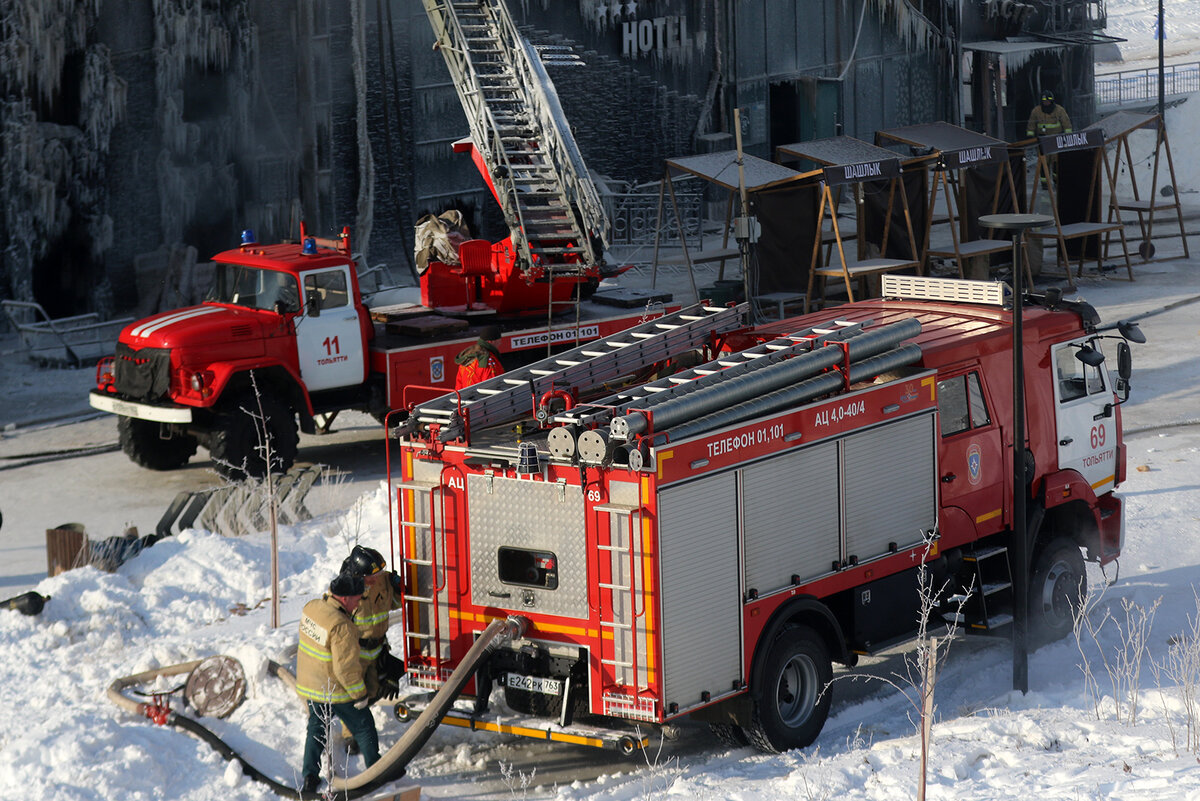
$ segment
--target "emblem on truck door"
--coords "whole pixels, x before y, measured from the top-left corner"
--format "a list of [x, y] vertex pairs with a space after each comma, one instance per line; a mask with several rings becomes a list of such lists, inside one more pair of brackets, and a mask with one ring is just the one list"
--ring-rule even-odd
[[980, 446], [976, 443], [972, 443], [967, 450], [967, 456], [968, 478], [969, 482], [972, 486], [980, 484], [982, 455]]

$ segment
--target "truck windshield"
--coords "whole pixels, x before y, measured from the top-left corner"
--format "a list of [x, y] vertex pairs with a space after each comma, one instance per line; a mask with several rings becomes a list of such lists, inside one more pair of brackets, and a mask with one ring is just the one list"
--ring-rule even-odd
[[205, 299], [212, 302], [232, 304], [249, 308], [276, 311], [281, 313], [298, 311], [298, 289], [295, 277], [285, 273], [242, 265], [218, 263], [212, 285]]

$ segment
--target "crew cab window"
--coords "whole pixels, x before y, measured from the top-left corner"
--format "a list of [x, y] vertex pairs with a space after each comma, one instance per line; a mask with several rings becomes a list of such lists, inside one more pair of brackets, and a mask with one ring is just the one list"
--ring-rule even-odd
[[318, 298], [321, 310], [332, 309], [347, 306], [349, 302], [349, 294], [347, 288], [346, 273], [342, 270], [333, 270], [309, 274], [304, 277], [305, 297], [309, 299]]
[[1060, 403], [1066, 403], [1089, 395], [1105, 392], [1105, 385], [1100, 366], [1088, 366], [1077, 358], [1078, 349], [1070, 345], [1059, 348], [1055, 353], [1055, 364]]
[[286, 273], [235, 264], [217, 263], [213, 282], [204, 300], [263, 310], [294, 310], [299, 307], [295, 277]]
[[991, 424], [978, 373], [973, 372], [940, 381], [937, 385], [937, 392], [941, 430], [943, 437]]

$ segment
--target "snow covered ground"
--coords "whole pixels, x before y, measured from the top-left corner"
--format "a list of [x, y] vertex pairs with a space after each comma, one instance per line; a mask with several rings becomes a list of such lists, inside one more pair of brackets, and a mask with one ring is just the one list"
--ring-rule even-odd
[[[1106, 621], [1097, 633], [1047, 646], [1030, 657], [1030, 693], [1012, 693], [1008, 642], [955, 640], [939, 679], [928, 788], [930, 799], [1121, 799], [1125, 801], [1200, 798], [1200, 711], [1197, 707], [1200, 559], [1200, 301], [1199, 255], [1135, 267], [1136, 283], [1091, 276], [1079, 291], [1108, 321], [1183, 304], [1142, 320], [1149, 342], [1134, 349], [1133, 397], [1124, 410], [1129, 471], [1125, 485], [1127, 541], [1119, 572], [1090, 575], [1097, 597], [1090, 621]], [[196, 530], [160, 542], [110, 575], [88, 567], [39, 582], [36, 589], [53, 598], [38, 618], [0, 610], [0, 800], [87, 801], [102, 799], [263, 800], [277, 798], [194, 738], [121, 712], [104, 697], [113, 678], [221, 652], [237, 658], [248, 671], [247, 700], [227, 721], [204, 721], [262, 771], [295, 785], [303, 737], [303, 714], [294, 696], [265, 670], [268, 658], [287, 662], [301, 605], [321, 590], [356, 539], [386, 552], [387, 495], [377, 486], [345, 509], [281, 531], [282, 627], [271, 630], [267, 611], [269, 544], [265, 533], [236, 539]], [[813, 749], [774, 757], [719, 745], [698, 728], [684, 730], [691, 747], [649, 754], [646, 765], [560, 746], [521, 746], [548, 770], [503, 775], [505, 754], [516, 753], [514, 741], [441, 729], [409, 772], [428, 798], [667, 799], [894, 799], [915, 797], [920, 753], [907, 701], [889, 688], [867, 691], [838, 684], [832, 717]], [[1187, 103], [1168, 118], [1178, 167], [1200, 171], [1199, 120], [1188, 109]], [[3, 392], [36, 414], [39, 378], [14, 367], [0, 374]], [[1200, 47], [1200, 15], [1192, 2], [1169, 2], [1168, 36], [1178, 40], [1191, 25], [1193, 46]], [[88, 495], [90, 487], [47, 485], [43, 492], [18, 499], [53, 516], [66, 494]], [[544, 783], [550, 765], [598, 762], [599, 779]], [[1110, 20], [1134, 30], [1153, 2], [1108, 2]], [[1137, 672], [1105, 668], [1130, 650], [1130, 630], [1146, 632]], [[879, 675], [903, 669], [904, 649], [868, 660], [863, 668]], [[385, 747], [396, 739], [401, 727], [380, 709], [376, 714]], [[0, 424], [30, 420], [4, 403]], [[1200, 173], [1190, 173], [1179, 187], [1200, 190]], [[1179, 253], [1178, 239], [1162, 241], [1160, 254]], [[49, 380], [78, 381], [71, 371], [53, 371]], [[1161, 669], [1186, 656], [1195, 660], [1177, 669]], [[1133, 625], [1152, 614], [1152, 626]], [[96, 496], [96, 505], [120, 501]]]

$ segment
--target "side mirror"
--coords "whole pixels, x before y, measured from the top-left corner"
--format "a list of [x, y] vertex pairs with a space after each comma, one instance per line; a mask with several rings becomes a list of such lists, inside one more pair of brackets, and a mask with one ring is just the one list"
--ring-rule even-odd
[[1100, 351], [1088, 345], [1080, 346], [1075, 356], [1078, 360], [1091, 367], [1098, 367], [1105, 362], [1105, 355]]
[[1131, 350], [1126, 342], [1122, 341], [1117, 343], [1117, 376], [1123, 380], [1128, 381], [1132, 373], [1132, 363]]
[[306, 292], [306, 298], [307, 316], [312, 317], [319, 317], [321, 309], [321, 296], [318, 290], [313, 289]]
[[1124, 338], [1137, 344], [1143, 344], [1147, 341], [1144, 334], [1136, 323], [1123, 320], [1117, 322], [1118, 331]]
[[1128, 400], [1131, 386], [1130, 379], [1132, 372], [1132, 361], [1130, 348], [1125, 341], [1119, 341], [1117, 347], [1117, 384], [1116, 389], [1121, 398], [1121, 402]]

